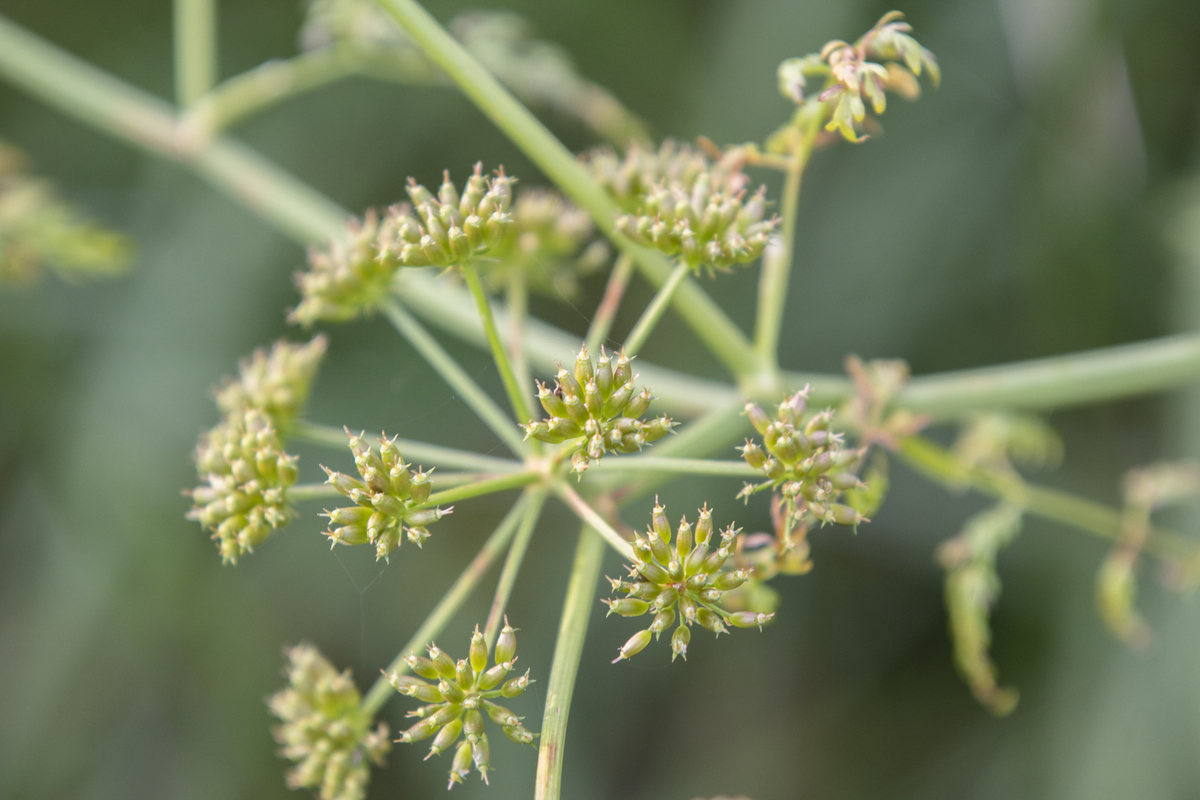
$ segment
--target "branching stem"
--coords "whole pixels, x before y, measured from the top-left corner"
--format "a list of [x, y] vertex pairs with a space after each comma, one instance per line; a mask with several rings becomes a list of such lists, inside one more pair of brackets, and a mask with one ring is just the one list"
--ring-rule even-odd
[[460, 266], [475, 302], [482, 321], [489, 346], [506, 391], [519, 422], [527, 423], [532, 419], [525, 399], [526, 393], [518, 383], [505, 347], [499, 336], [490, 304], [475, 267], [469, 260]]
[[[488, 456], [413, 440], [395, 438], [396, 446], [407, 460], [417, 464], [493, 473], [521, 471], [524, 467], [519, 461]], [[340, 449], [347, 449], [349, 439], [344, 430], [303, 420], [295, 422], [290, 432], [295, 438]], [[379, 440], [380, 434], [364, 433], [364, 437]]]
[[554, 484], [554, 490], [569, 508], [585, 523], [597, 531], [609, 545], [629, 561], [635, 560], [631, 544], [617, 531], [571, 487], [565, 483], [560, 481]]
[[216, 0], [174, 0], [173, 15], [174, 39], [174, 58], [176, 99], [181, 107], [187, 107], [211, 89], [218, 79], [217, 54], [217, 15]]
[[527, 486], [543, 478], [540, 473], [533, 471], [523, 471], [499, 476], [430, 494], [427, 500], [418, 507], [427, 508]]

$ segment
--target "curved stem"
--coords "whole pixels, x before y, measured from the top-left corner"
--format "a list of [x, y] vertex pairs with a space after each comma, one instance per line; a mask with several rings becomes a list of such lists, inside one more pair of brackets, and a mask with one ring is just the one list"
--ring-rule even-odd
[[546, 496], [545, 488], [531, 489], [531, 496], [524, 513], [519, 527], [509, 548], [509, 552], [501, 571], [492, 605], [486, 622], [484, 636], [488, 651], [491, 652], [499, 632], [507, 603], [512, 591], [530, 540], [538, 522]]
[[409, 670], [404, 658], [420, 649], [433, 639], [452, 618], [511, 538], [530, 500], [530, 494], [523, 494], [489, 537], [479, 552], [431, 612], [412, 637], [384, 671], [385, 675], [377, 679], [360, 705], [369, 718], [375, 715], [394, 691], [385, 674], [392, 672], [403, 674]]
[[561, 777], [566, 730], [571, 700], [596, 591], [596, 585], [603, 561], [604, 548], [600, 537], [586, 525], [581, 530], [564, 602], [548, 683], [539, 750], [534, 800], [558, 800], [561, 792]]
[[515, 424], [472, 379], [462, 368], [421, 325], [396, 302], [390, 300], [384, 307], [384, 313], [397, 329], [472, 409], [481, 420], [515, 453], [523, 457], [528, 454], [529, 448], [522, 439]]
[[[521, 471], [524, 467], [520, 461], [498, 458], [412, 440], [396, 438], [395, 443], [403, 456], [414, 463], [489, 473]], [[290, 432], [292, 437], [312, 443], [327, 445], [341, 449], [347, 448], [349, 439], [344, 430], [304, 420], [294, 422]], [[375, 439], [382, 438], [380, 434], [363, 434]]]
[[207, 92], [215, 84], [218, 77], [217, 58], [217, 10], [215, 0], [175, 0], [173, 10], [175, 86], [177, 103], [185, 108]]
[[681, 261], [673, 270], [668, 278], [661, 286], [651, 302], [646, 308], [624, 343], [624, 352], [631, 358], [638, 352], [666, 310], [667, 304], [672, 298], [682, 281], [687, 275], [689, 268], [687, 264]]
[[461, 265], [461, 269], [477, 307], [492, 354], [511, 404], [520, 423], [527, 423], [532, 419], [525, 398], [525, 393], [518, 384], [505, 347], [501, 341], [497, 330], [489, 301], [483, 288], [476, 269], [468, 260]]
[[631, 276], [634, 264], [632, 258], [626, 253], [621, 253], [611, 271], [603, 296], [590, 323], [586, 338], [586, 344], [589, 351], [594, 352], [606, 341]]

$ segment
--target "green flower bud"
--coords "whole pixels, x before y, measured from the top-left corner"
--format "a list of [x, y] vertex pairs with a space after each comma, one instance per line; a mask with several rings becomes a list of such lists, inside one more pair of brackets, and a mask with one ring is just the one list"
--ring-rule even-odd
[[726, 628], [721, 617], [708, 609], [701, 606], [696, 609], [695, 616], [696, 622], [702, 626], [718, 635], [727, 632]]
[[501, 687], [501, 695], [507, 698], [513, 698], [518, 696], [523, 693], [530, 683], [529, 672], [527, 671], [524, 675], [510, 679]]
[[690, 629], [681, 622], [672, 635], [671, 639], [672, 661], [674, 661], [676, 656], [682, 656], [686, 661], [687, 647], [690, 641]]
[[531, 744], [535, 736], [521, 725], [516, 725], [503, 728], [505, 735], [511, 740], [519, 744]]
[[762, 626], [772, 620], [775, 614], [749, 611], [743, 611], [730, 614], [728, 621], [735, 626], [742, 628], [759, 627], [761, 631]]
[[448, 789], [452, 788], [455, 783], [463, 783], [470, 772], [472, 761], [472, 750], [470, 742], [464, 741], [457, 748], [452, 764], [449, 775]]
[[427, 647], [430, 659], [441, 678], [453, 680], [455, 676], [455, 661], [437, 647], [435, 643], [430, 643]]
[[405, 662], [413, 672], [423, 678], [437, 680], [440, 676], [433, 661], [413, 654], [411, 654], [405, 658]]
[[425, 760], [434, 755], [438, 755], [452, 745], [458, 738], [461, 734], [463, 726], [461, 718], [455, 720], [443, 726], [434, 739], [429, 752], [425, 758]]
[[487, 647], [486, 643], [482, 634], [476, 626], [472, 636], [469, 652], [470, 663], [472, 670], [476, 673], [480, 673], [484, 671], [487, 665], [488, 658]]
[[616, 663], [621, 660], [628, 659], [642, 650], [650, 643], [652, 636], [652, 632], [648, 629], [637, 631], [619, 650], [618, 657], [611, 663]]
[[514, 659], [516, 647], [515, 630], [508, 624], [507, 617], [505, 617], [505, 623], [496, 642], [495, 653], [495, 663], [502, 664], [510, 661]]
[[627, 617], [638, 616], [647, 612], [650, 608], [650, 604], [642, 600], [631, 598], [625, 598], [618, 600], [609, 600], [605, 601], [609, 607], [609, 616], [614, 612]]

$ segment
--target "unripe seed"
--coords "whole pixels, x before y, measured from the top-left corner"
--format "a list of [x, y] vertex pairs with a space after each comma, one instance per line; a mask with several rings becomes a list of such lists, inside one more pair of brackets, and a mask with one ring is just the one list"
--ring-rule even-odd
[[513, 698], [518, 696], [523, 693], [530, 683], [529, 672], [527, 671], [524, 675], [510, 679], [501, 687], [501, 695], [507, 698]]
[[609, 615], [615, 612], [622, 616], [630, 617], [642, 615], [649, 610], [650, 604], [645, 601], [633, 598], [624, 598], [619, 600], [610, 600], [606, 601], [609, 607]]
[[438, 733], [431, 746], [430, 751], [425, 760], [434, 755], [438, 755], [453, 744], [461, 734], [463, 725], [461, 719], [456, 719], [443, 727]]
[[476, 627], [473, 633], [469, 649], [469, 655], [471, 668], [476, 673], [480, 673], [484, 671], [487, 665], [488, 658], [487, 645], [481, 632]]
[[405, 662], [415, 674], [427, 679], [438, 679], [440, 676], [434, 664], [431, 660], [412, 654], [411, 654], [405, 658]]
[[673, 662], [676, 656], [682, 656], [686, 661], [687, 647], [690, 641], [690, 629], [681, 623], [674, 631], [671, 638], [672, 660]]
[[696, 612], [696, 621], [703, 627], [713, 632], [718, 635], [727, 631], [727, 630], [720, 616], [704, 607], [699, 607]]
[[729, 622], [734, 625], [742, 628], [761, 627], [772, 619], [776, 615], [773, 613], [758, 613], [750, 611], [732, 613], [729, 617]]
[[629, 659], [647, 646], [651, 640], [652, 634], [648, 628], [637, 632], [619, 649], [618, 657], [612, 661], [612, 664], [624, 659]]

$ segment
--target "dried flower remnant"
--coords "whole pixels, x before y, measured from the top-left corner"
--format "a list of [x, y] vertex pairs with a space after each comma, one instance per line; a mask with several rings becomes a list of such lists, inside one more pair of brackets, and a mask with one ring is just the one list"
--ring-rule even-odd
[[786, 501], [791, 524], [801, 525], [810, 519], [820, 522], [856, 526], [868, 519], [854, 508], [840, 501], [847, 490], [863, 488], [865, 484], [852, 470], [864, 455], [865, 450], [844, 448], [843, 436], [832, 431], [833, 411], [828, 409], [806, 418], [808, 392], [807, 388], [787, 398], [778, 406], [776, 419], [772, 420], [758, 405], [747, 403], [745, 412], [753, 425], [763, 438], [763, 446], [749, 439], [740, 450], [746, 462], [763, 473], [770, 480], [756, 486], [748, 485], [740, 495], [745, 498], [765, 488], [777, 488]]
[[285, 435], [304, 408], [320, 362], [327, 349], [328, 341], [324, 335], [318, 335], [306, 344], [297, 344], [282, 340], [276, 342], [269, 352], [260, 348], [239, 364], [238, 379], [225, 378], [216, 393], [216, 402], [221, 411], [228, 415], [249, 408], [258, 409], [270, 418], [275, 428]]
[[400, 735], [396, 742], [412, 743], [434, 736], [427, 758], [449, 750], [464, 733], [466, 739], [457, 745], [449, 776], [449, 788], [464, 781], [473, 765], [486, 784], [490, 767], [490, 751], [483, 721], [485, 715], [502, 728], [508, 739], [521, 744], [533, 744], [534, 736], [511, 711], [493, 701], [519, 697], [531, 682], [528, 671], [523, 675], [510, 677], [517, 657], [515, 631], [506, 620], [491, 655], [493, 666], [488, 667], [489, 653], [484, 637], [476, 627], [472, 636], [468, 658], [456, 661], [432, 643], [428, 647], [428, 658], [410, 654], [405, 660], [413, 675], [390, 673], [386, 676], [398, 693], [419, 699], [426, 704], [405, 716], [419, 720]]
[[649, 420], [640, 419], [648, 409], [653, 396], [647, 388], [635, 394], [634, 382], [637, 376], [632, 373], [631, 360], [622, 353], [613, 358], [602, 349], [598, 360], [594, 365], [585, 345], [578, 351], [572, 372], [560, 365], [554, 390], [538, 382], [538, 398], [549, 418], [524, 425], [525, 435], [550, 444], [579, 441], [578, 447], [571, 455], [572, 471], [582, 474], [592, 461], [600, 459], [607, 452], [634, 453], [670, 432], [675, 424], [669, 417], [662, 416]]
[[236, 563], [238, 556], [251, 552], [276, 529], [287, 524], [294, 517], [294, 511], [287, 503], [287, 488], [295, 483], [297, 477], [296, 458], [284, 452], [281, 440], [267, 415], [257, 409], [248, 409], [239, 413], [235, 412], [203, 436], [193, 455], [202, 484], [187, 493], [195, 504], [186, 516], [212, 531], [224, 563]]
[[375, 546], [376, 560], [389, 558], [391, 552], [400, 547], [402, 534], [420, 547], [430, 534], [426, 526], [452, 512], [453, 508], [425, 507], [431, 488], [429, 474], [421, 469], [413, 470], [403, 459], [393, 439], [381, 438], [377, 448], [366, 443], [361, 435], [354, 435], [347, 432], [359, 477], [355, 477], [324, 468], [328, 476], [327, 483], [354, 502], [353, 506], [336, 508], [323, 514], [329, 519], [329, 527], [325, 534], [331, 541], [331, 546], [370, 544]]
[[1000, 583], [996, 568], [997, 552], [1014, 539], [1021, 529], [1023, 510], [1007, 503], [1001, 503], [970, 518], [959, 535], [940, 544], [935, 558], [946, 571], [945, 596], [957, 667], [978, 701], [996, 715], [1003, 716], [1012, 711], [1020, 697], [1016, 689], [999, 686], [996, 667], [988, 655], [991, 639], [988, 614], [999, 596]]
[[377, 310], [387, 298], [395, 272], [401, 267], [437, 266], [445, 267], [484, 255], [504, 240], [513, 221], [509, 212], [514, 180], [501, 170], [486, 178], [479, 163], [460, 194], [447, 172], [436, 196], [411, 178], [407, 189], [411, 202], [392, 205], [382, 219], [373, 211], [349, 223], [345, 239], [309, 252], [309, 270], [296, 275], [296, 283], [303, 300], [289, 315], [290, 321], [309, 325], [319, 320], [343, 321]]
[[751, 577], [751, 569], [726, 570], [725, 565], [733, 554], [739, 531], [730, 526], [720, 533], [716, 549], [709, 550], [713, 534], [712, 514], [707, 507], [701, 509], [695, 527], [682, 517], [673, 542], [665, 508], [656, 502], [646, 535], [634, 540], [635, 562], [629, 566], [629, 580], [609, 579], [614, 591], [624, 592], [625, 598], [605, 600], [611, 612], [628, 617], [654, 614], [649, 627], [636, 633], [620, 648], [615, 662], [631, 658], [678, 621], [677, 627], [671, 636], [672, 661], [678, 656], [686, 657], [693, 623], [719, 635], [729, 631], [727, 626], [760, 628], [774, 618], [774, 612], [728, 611], [720, 606], [724, 593], [739, 588]]
[[858, 133], [866, 114], [866, 101], [877, 116], [885, 112], [886, 93], [891, 91], [911, 100], [919, 96], [920, 86], [917, 77], [926, 72], [935, 87], [940, 81], [940, 70], [934, 56], [909, 35], [912, 27], [904, 22], [902, 13], [893, 11], [884, 15], [873, 28], [852, 45], [840, 40], [829, 41], [818, 54], [784, 60], [778, 70], [780, 93], [802, 107], [790, 128], [803, 124], [803, 112], [813, 113], [809, 103], [808, 83], [811, 78], [824, 82], [815, 99], [817, 103], [830, 105], [832, 109], [824, 128], [829, 131], [838, 131], [847, 141], [858, 142], [866, 138]]
[[360, 695], [348, 670], [340, 673], [310, 644], [301, 644], [286, 651], [288, 686], [271, 697], [267, 702], [271, 713], [282, 721], [274, 729], [275, 740], [281, 745], [280, 755], [296, 763], [287, 773], [287, 784], [292, 789], [309, 788], [321, 800], [361, 800], [365, 795], [370, 776], [370, 763], [383, 766], [385, 754], [391, 749], [386, 722], [382, 722], [372, 731], [371, 720], [360, 708]]

